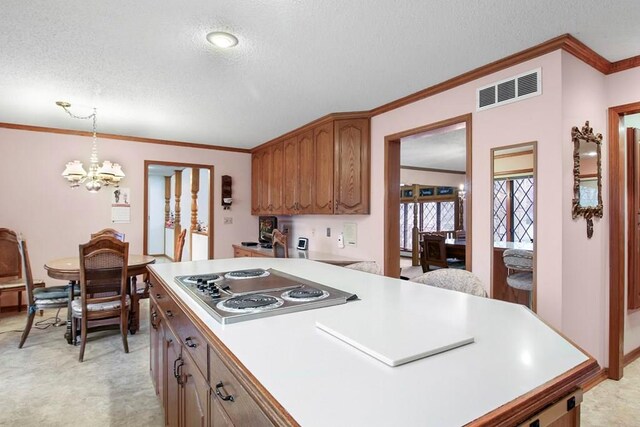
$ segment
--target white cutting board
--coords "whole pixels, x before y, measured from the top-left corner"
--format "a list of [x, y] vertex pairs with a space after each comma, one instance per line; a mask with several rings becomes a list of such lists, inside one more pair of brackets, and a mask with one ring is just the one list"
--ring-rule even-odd
[[474, 342], [474, 338], [457, 325], [449, 325], [430, 319], [424, 318], [420, 320], [413, 316], [381, 316], [377, 314], [355, 313], [347, 311], [333, 313], [329, 316], [324, 316], [316, 320], [317, 328], [349, 344], [359, 350], [393, 367], [450, 350]]

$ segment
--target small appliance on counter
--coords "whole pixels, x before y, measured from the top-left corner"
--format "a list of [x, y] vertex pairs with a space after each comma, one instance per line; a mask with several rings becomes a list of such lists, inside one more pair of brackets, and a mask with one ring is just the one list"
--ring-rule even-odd
[[259, 216], [259, 237], [258, 239], [261, 247], [269, 249], [272, 248], [272, 236], [273, 230], [277, 228], [277, 217], [273, 216]]

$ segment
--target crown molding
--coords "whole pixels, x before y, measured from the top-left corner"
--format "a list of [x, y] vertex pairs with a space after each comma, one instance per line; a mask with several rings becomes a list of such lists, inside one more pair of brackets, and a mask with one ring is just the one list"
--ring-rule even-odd
[[[153, 144], [176, 146], [186, 148], [191, 148], [224, 151], [243, 153], [251, 153], [250, 149], [232, 147], [228, 147], [197, 143], [193, 143], [158, 139], [129, 136], [101, 133], [97, 133], [97, 137], [104, 139], [110, 139]], [[0, 122], [0, 128], [38, 132], [72, 135], [79, 136], [92, 137], [92, 132], [46, 127], [10, 123]]]

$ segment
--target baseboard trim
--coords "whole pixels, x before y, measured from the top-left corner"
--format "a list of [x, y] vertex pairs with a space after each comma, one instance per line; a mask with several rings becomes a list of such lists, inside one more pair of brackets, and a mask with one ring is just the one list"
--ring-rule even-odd
[[599, 384], [608, 378], [608, 368], [603, 368], [598, 371], [595, 374], [585, 381], [583, 388], [585, 392], [591, 389]]
[[626, 354], [623, 358], [623, 366], [625, 367], [639, 358], [640, 358], [640, 347], [639, 347]]

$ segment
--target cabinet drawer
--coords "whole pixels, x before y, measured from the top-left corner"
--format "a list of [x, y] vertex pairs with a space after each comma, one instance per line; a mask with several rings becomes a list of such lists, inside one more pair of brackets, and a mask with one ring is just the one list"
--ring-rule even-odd
[[210, 357], [210, 382], [212, 390], [212, 399], [216, 399], [233, 424], [237, 426], [273, 426], [273, 424], [262, 411], [256, 403], [246, 391], [239, 383], [236, 378], [228, 369], [217, 355], [211, 350]]
[[172, 325], [176, 331], [181, 342], [185, 349], [193, 359], [198, 368], [206, 379], [209, 378], [207, 369], [208, 365], [208, 345], [203, 336], [196, 328], [183, 312], [179, 310], [176, 305], [177, 312], [172, 323]]

